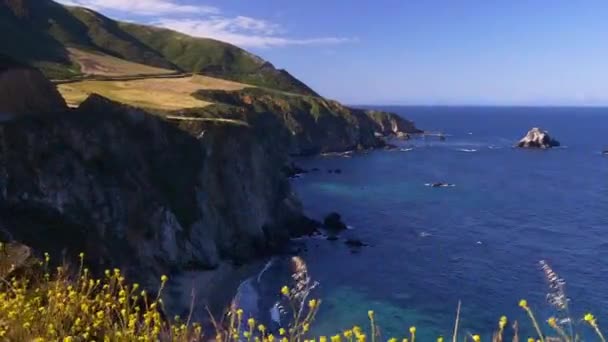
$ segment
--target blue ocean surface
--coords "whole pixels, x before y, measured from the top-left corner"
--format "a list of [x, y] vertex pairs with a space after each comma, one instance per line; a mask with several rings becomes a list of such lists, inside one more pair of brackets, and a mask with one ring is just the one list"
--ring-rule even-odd
[[[451, 336], [458, 302], [462, 302], [461, 333], [478, 333], [489, 340], [500, 316], [507, 315], [511, 322], [518, 319], [523, 338], [532, 335], [533, 331], [517, 301], [526, 298], [542, 323], [556, 311], [546, 301], [548, 288], [538, 263], [545, 259], [566, 282], [572, 315], [579, 319], [588, 310], [608, 325], [608, 158], [600, 152], [608, 146], [608, 109], [594, 108], [397, 107], [379, 108], [392, 111], [411, 119], [422, 129], [445, 132], [447, 141], [430, 138], [396, 142], [401, 149], [354, 154], [350, 157], [333, 156], [298, 159], [296, 163], [307, 169], [320, 168], [293, 181], [294, 189], [302, 200], [307, 214], [318, 219], [332, 211], [339, 212], [350, 227], [336, 242], [314, 237], [294, 242], [308, 264], [310, 275], [321, 284], [313, 295], [323, 300], [314, 332], [318, 334], [336, 333], [355, 324], [367, 327], [367, 310], [375, 310], [383, 337], [404, 336], [411, 325], [416, 325], [420, 341], [433, 341], [438, 335]], [[278, 257], [258, 281], [267, 306], [274, 301], [281, 285], [289, 281], [288, 258]], [[516, 149], [512, 146], [531, 128], [537, 126], [547, 130], [562, 143], [562, 147], [545, 151]], [[352, 249], [343, 242], [348, 238], [360, 239], [370, 246]], [[435, 188], [424, 185], [433, 182], [454, 183], [455, 187]], [[327, 169], [342, 169], [342, 174], [327, 173]]]

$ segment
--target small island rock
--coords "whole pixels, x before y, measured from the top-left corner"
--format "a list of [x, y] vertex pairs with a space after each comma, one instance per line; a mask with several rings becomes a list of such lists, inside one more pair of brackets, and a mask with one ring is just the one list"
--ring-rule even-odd
[[345, 230], [348, 228], [347, 227], [342, 221], [340, 214], [336, 213], [337, 212], [332, 212], [325, 217], [324, 222], [324, 228], [325, 228], [332, 231], [340, 231]]
[[555, 147], [560, 146], [560, 142], [556, 140], [549, 136], [548, 132], [544, 131], [539, 128], [533, 128], [526, 134], [527, 135], [518, 142], [517, 147], [524, 148], [539, 148], [543, 149]]

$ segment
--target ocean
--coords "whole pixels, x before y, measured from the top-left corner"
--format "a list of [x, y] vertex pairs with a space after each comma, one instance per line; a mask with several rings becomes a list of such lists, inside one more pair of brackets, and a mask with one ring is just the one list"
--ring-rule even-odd
[[[350, 229], [334, 242], [320, 237], [293, 241], [293, 249], [307, 262], [311, 276], [320, 283], [313, 295], [323, 300], [314, 330], [314, 334], [332, 334], [356, 324], [367, 327], [367, 310], [375, 310], [383, 337], [403, 337], [411, 326], [416, 326], [420, 341], [433, 341], [438, 335], [451, 336], [458, 302], [462, 302], [461, 333], [478, 333], [489, 340], [500, 316], [506, 315], [511, 322], [518, 320], [524, 338], [534, 333], [517, 301], [526, 298], [542, 323], [557, 312], [546, 300], [548, 288], [538, 262], [544, 259], [565, 280], [572, 315], [577, 319], [587, 312], [593, 312], [601, 322], [608, 322], [608, 224], [608, 157], [601, 153], [608, 145], [608, 109], [596, 108], [417, 107], [375, 107], [397, 113], [415, 121], [419, 128], [446, 133], [446, 141], [430, 138], [396, 142], [400, 149], [357, 153], [350, 156], [322, 156], [298, 159], [297, 163], [305, 169], [319, 168], [293, 181], [294, 190], [300, 197], [309, 216], [320, 219], [332, 211], [339, 212]], [[289, 283], [289, 256], [277, 257], [253, 280], [258, 313], [264, 315], [276, 299], [281, 285]], [[512, 147], [531, 127], [542, 127], [561, 142], [563, 147], [548, 150], [520, 150]], [[343, 242], [348, 238], [357, 238], [370, 246], [353, 249]], [[453, 183], [453, 187], [434, 188], [424, 185], [433, 182]], [[341, 174], [328, 173], [327, 169], [341, 169]]]

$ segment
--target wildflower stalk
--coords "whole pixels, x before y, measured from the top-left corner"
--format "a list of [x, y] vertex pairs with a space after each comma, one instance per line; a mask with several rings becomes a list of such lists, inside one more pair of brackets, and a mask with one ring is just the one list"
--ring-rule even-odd
[[459, 323], [461, 307], [461, 302], [459, 299], [458, 303], [456, 317], [453, 334], [452, 338], [452, 342], [457, 342], [457, 338]]
[[545, 342], [542, 332], [538, 323], [532, 311], [528, 305], [526, 300], [522, 299], [519, 303], [519, 306], [524, 309], [527, 313], [529, 317], [532, 322], [535, 329], [541, 342]]
[[560, 327], [557, 323], [557, 319], [554, 317], [550, 317], [547, 321], [550, 327], [554, 329], [558, 334], [561, 337], [567, 342], [571, 342], [571, 338], [566, 333], [562, 327]]
[[574, 331], [569, 308], [569, 300], [566, 294], [566, 282], [561, 278], [558, 275], [545, 260], [541, 260], [540, 263], [541, 268], [544, 273], [546, 279], [550, 290], [547, 296], [548, 303], [554, 306], [562, 315], [566, 315], [563, 321], [567, 322], [569, 333], [569, 340], [574, 339]]
[[586, 321], [594, 330], [597, 336], [599, 337], [602, 342], [606, 342], [606, 340], [603, 335], [599, 328], [599, 326], [595, 317], [590, 313], [589, 313], [584, 316], [584, 321]]
[[374, 316], [374, 311], [370, 310], [368, 312], [368, 316], [370, 320], [371, 330], [371, 336], [372, 342], [376, 342], [376, 330]]
[[501, 342], [503, 341], [504, 328], [505, 328], [508, 321], [506, 316], [502, 316], [499, 321], [499, 325], [498, 323], [499, 328], [498, 332], [495, 338], [496, 341]]

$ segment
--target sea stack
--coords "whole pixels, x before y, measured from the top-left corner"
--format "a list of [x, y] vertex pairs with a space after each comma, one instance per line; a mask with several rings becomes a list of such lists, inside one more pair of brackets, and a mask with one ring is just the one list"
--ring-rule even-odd
[[534, 148], [545, 149], [560, 146], [560, 142], [550, 137], [547, 131], [542, 130], [539, 128], [533, 128], [526, 134], [527, 135], [518, 142], [517, 147], [524, 148]]

